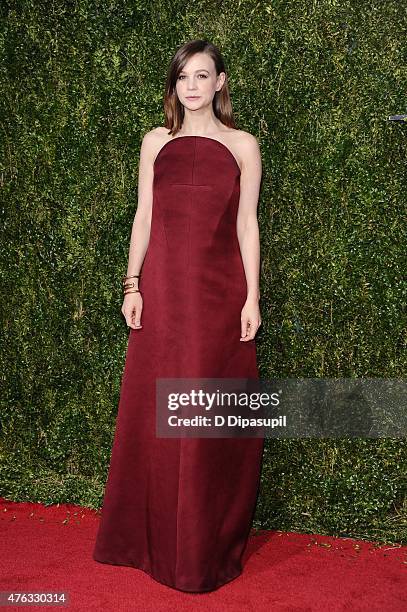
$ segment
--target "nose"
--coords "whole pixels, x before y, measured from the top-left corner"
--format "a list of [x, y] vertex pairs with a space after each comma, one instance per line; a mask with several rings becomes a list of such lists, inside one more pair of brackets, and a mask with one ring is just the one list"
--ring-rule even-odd
[[187, 82], [187, 91], [192, 90], [192, 91], [197, 89], [195, 77], [191, 77]]

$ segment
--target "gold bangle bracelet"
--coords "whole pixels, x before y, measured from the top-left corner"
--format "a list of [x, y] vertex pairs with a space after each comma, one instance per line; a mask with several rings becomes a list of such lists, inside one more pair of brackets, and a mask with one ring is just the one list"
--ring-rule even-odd
[[140, 274], [137, 275], [123, 276], [121, 280], [122, 282], [123, 285], [127, 279], [134, 278], [140, 278]]
[[137, 292], [141, 294], [141, 291], [137, 289], [133, 290], [128, 290], [124, 292], [124, 295], [126, 295], [130, 293], [137, 293]]

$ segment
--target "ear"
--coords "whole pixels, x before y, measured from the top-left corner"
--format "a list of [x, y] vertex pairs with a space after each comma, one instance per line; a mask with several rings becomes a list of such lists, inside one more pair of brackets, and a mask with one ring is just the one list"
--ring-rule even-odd
[[221, 90], [226, 79], [226, 75], [225, 72], [221, 72], [217, 77], [217, 86], [216, 90], [219, 91]]

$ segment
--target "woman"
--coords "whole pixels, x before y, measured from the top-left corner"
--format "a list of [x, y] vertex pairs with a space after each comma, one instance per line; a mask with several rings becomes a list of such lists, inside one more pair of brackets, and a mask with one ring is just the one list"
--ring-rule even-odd
[[242, 573], [241, 563], [252, 521], [258, 489], [264, 438], [168, 438], [156, 436], [156, 381], [162, 378], [258, 378], [254, 338], [261, 321], [259, 309], [259, 239], [257, 207], [261, 176], [261, 159], [256, 137], [235, 128], [223, 59], [214, 44], [196, 39], [183, 45], [176, 53], [169, 68], [164, 104], [166, 125], [144, 134], [140, 156], [138, 206], [132, 230], [127, 275], [123, 278], [124, 298], [122, 310], [130, 330], [114, 441], [101, 518], [93, 559], [105, 563], [133, 566], [144, 571], [159, 582], [184, 591], [200, 592], [214, 590]]

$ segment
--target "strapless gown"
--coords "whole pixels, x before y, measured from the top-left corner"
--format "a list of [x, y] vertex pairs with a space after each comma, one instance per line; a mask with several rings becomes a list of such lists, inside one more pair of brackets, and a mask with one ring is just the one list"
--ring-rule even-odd
[[204, 136], [181, 136], [169, 141], [161, 148], [154, 163], [153, 204], [150, 238], [139, 283], [143, 296], [142, 329], [130, 329], [111, 458], [93, 559], [102, 563], [131, 566], [145, 572], [158, 582], [179, 590], [195, 592], [212, 591], [242, 574], [242, 557], [247, 544], [258, 494], [264, 438], [161, 438], [155, 434], [155, 380], [160, 377], [177, 378], [258, 378], [255, 340], [240, 342], [241, 311], [246, 299], [246, 282], [236, 229], [240, 190], [240, 169], [232, 152], [220, 141]]

